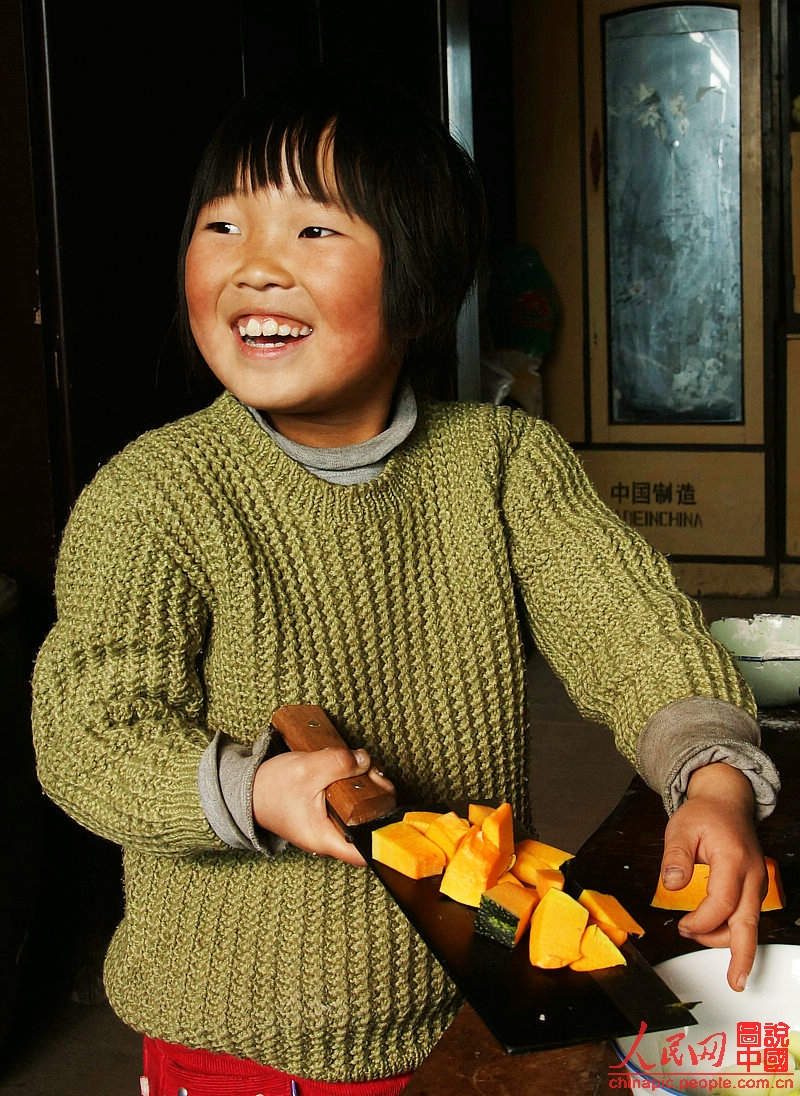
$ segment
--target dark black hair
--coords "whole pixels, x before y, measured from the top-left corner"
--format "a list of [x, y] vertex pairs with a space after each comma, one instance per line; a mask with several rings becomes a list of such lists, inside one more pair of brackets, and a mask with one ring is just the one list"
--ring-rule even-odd
[[[474, 280], [485, 242], [486, 218], [483, 190], [472, 160], [441, 123], [410, 95], [375, 82], [355, 81], [340, 73], [317, 71], [306, 75], [292, 89], [281, 88], [242, 100], [225, 118], [208, 144], [195, 177], [180, 243], [178, 270], [178, 315], [182, 339], [192, 355], [199, 357], [189, 326], [184, 283], [185, 257], [199, 212], [205, 203], [230, 194], [244, 182], [254, 189], [290, 183], [316, 200], [336, 200], [375, 229], [381, 241], [384, 264], [383, 287], [384, 323], [393, 346], [407, 346], [405, 365], [419, 387], [435, 387], [430, 380], [440, 370], [452, 369], [455, 357], [455, 328], [460, 307]], [[334, 180], [322, 177], [320, 151], [328, 140], [332, 143]]]

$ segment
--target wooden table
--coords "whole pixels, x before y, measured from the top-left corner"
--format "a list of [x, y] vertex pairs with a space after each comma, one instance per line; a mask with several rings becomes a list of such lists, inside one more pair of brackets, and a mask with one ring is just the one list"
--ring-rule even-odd
[[[405, 1096], [526, 1096], [530, 1093], [583, 1096], [599, 1096], [619, 1090], [610, 1088], [608, 1068], [618, 1061], [609, 1042], [597, 1042], [521, 1055], [507, 1055], [471, 1008], [466, 1005], [403, 1092]], [[600, 889], [619, 895], [647, 931], [638, 946], [651, 965], [699, 947], [681, 938], [674, 927], [681, 914], [650, 908], [662, 853], [665, 817], [660, 798], [636, 776], [613, 812], [580, 850], [581, 860], [594, 866]], [[800, 709], [771, 709], [760, 714], [764, 746], [780, 770], [783, 788], [777, 808], [759, 829], [764, 851], [778, 860], [787, 894], [786, 909], [761, 915], [759, 943], [800, 943]]]

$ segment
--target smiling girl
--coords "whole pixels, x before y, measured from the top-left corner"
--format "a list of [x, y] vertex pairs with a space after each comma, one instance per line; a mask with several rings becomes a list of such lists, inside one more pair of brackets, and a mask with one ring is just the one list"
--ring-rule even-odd
[[[779, 778], [760, 749], [751, 696], [658, 555], [601, 504], [568, 447], [548, 425], [512, 408], [440, 402], [423, 397], [431, 374], [450, 365], [458, 309], [473, 280], [483, 237], [483, 204], [473, 165], [439, 123], [397, 94], [320, 78], [298, 92], [241, 104], [216, 133], [197, 174], [180, 249], [181, 316], [191, 347], [226, 389], [207, 409], [139, 438], [103, 468], [78, 501], [65, 533], [56, 580], [58, 619], [36, 662], [34, 722], [40, 779], [46, 792], [80, 823], [124, 847], [126, 910], [106, 958], [106, 987], [117, 1015], [146, 1036], [143, 1090], [157, 1096], [204, 1093], [393, 1096], [454, 1017], [459, 1001], [446, 975], [326, 815], [324, 789], [340, 777], [368, 773], [416, 802], [495, 797], [510, 801], [521, 827], [527, 822], [525, 661], [517, 608], [584, 713], [611, 726], [618, 746], [665, 799], [669, 821], [663, 867], [667, 886], [682, 886], [696, 857], [712, 864], [710, 898], [683, 925], [702, 942], [731, 944], [730, 984], [738, 985], [751, 966], [764, 874], [753, 822], [774, 803]], [[281, 752], [269, 732], [272, 711], [297, 702], [323, 706], [352, 748], [309, 755]]]

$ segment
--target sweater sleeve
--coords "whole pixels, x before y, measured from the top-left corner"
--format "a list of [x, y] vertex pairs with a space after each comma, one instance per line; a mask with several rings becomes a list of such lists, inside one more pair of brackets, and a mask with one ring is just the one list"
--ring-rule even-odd
[[57, 620], [38, 655], [33, 684], [33, 726], [39, 779], [46, 793], [81, 825], [114, 842], [169, 856], [226, 848], [207, 821], [198, 792], [198, 766], [211, 737], [204, 726], [204, 695], [196, 665], [204, 642], [208, 617], [207, 602], [174, 557], [140, 498], [114, 471], [114, 462], [102, 470], [78, 500], [64, 535], [56, 575]]
[[501, 499], [508, 532], [511, 563], [536, 643], [562, 681], [583, 715], [611, 727], [619, 751], [636, 766], [636, 742], [643, 728], [658, 711], [679, 700], [699, 695], [727, 702], [756, 716], [754, 700], [727, 653], [706, 631], [698, 605], [679, 591], [666, 559], [620, 519], [597, 496], [577, 458], [564, 440], [544, 421], [527, 419], [521, 426], [520, 439], [507, 463]]

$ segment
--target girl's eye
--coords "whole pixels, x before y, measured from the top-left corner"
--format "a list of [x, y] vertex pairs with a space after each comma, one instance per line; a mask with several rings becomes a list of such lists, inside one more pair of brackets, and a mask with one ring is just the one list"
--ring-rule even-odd
[[211, 231], [221, 234], [241, 234], [240, 230], [237, 226], [230, 222], [222, 221], [215, 221], [207, 224], [206, 228]]
[[299, 232], [299, 238], [306, 238], [317, 239], [338, 234], [334, 230], [325, 228], [318, 226], [308, 226]]

